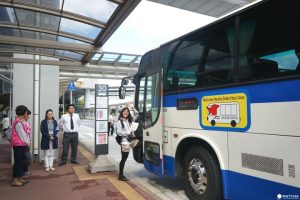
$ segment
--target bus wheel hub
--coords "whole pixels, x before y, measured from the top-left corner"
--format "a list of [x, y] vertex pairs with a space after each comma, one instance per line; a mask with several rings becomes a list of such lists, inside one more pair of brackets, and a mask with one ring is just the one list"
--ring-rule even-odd
[[190, 161], [190, 162], [188, 170], [188, 178], [191, 185], [194, 191], [198, 194], [203, 194], [205, 191], [207, 187], [207, 175], [206, 170], [202, 162], [197, 158], [195, 158]]

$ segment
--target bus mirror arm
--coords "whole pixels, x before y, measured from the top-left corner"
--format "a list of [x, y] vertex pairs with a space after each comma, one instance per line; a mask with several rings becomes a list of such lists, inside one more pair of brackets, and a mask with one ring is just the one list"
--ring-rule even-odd
[[121, 84], [121, 86], [128, 85], [129, 81], [129, 80], [123, 78]]

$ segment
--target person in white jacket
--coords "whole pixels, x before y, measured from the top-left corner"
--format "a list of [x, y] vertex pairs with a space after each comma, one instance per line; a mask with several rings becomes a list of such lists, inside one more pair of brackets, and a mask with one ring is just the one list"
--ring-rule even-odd
[[10, 128], [9, 121], [9, 117], [8, 116], [4, 114], [3, 117], [3, 119], [0, 124], [2, 125], [3, 132], [2, 136], [5, 137], [7, 136], [6, 133], [9, 128]]
[[130, 147], [134, 147], [137, 143], [139, 141], [135, 140], [131, 140], [134, 130], [132, 124], [134, 119], [130, 113], [130, 109], [126, 107], [122, 109], [118, 118], [118, 121], [116, 125], [117, 133], [117, 135], [122, 137], [121, 144], [121, 148], [122, 158], [119, 165], [119, 180], [124, 181], [128, 181], [128, 178], [125, 177], [123, 173], [125, 163], [128, 157], [129, 153]]

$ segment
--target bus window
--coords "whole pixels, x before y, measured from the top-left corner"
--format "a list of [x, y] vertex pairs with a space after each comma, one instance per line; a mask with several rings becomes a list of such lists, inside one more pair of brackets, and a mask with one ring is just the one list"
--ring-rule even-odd
[[139, 90], [139, 94], [138, 98], [139, 96], [138, 103], [138, 110], [140, 113], [144, 111], [143, 110], [144, 94], [145, 80], [145, 77], [143, 77], [140, 81]]
[[[285, 72], [292, 71], [296, 70], [296, 69], [299, 64], [299, 57], [300, 55], [297, 55], [297, 54], [296, 50], [289, 50], [287, 51], [281, 52], [264, 56], [260, 57], [260, 59], [264, 59], [276, 62], [277, 63], [279, 72]], [[299, 54], [299, 51], [298, 53]]]
[[201, 72], [199, 72], [198, 79], [198, 85], [203, 87], [208, 86], [220, 85], [232, 82], [234, 79], [234, 69], [233, 56], [230, 55], [230, 52], [226, 52], [211, 48], [209, 51], [206, 61], [205, 68], [206, 69]]
[[203, 52], [197, 76], [197, 87], [207, 87], [212, 86], [223, 85], [234, 81], [234, 39], [235, 35], [234, 26], [234, 20], [230, 20], [225, 23], [216, 25], [217, 26], [207, 31], [203, 37], [203, 42], [205, 45], [205, 51]]
[[149, 127], [150, 126], [157, 120], [159, 112], [159, 106], [160, 108], [159, 102], [160, 94], [159, 77], [159, 73], [154, 73], [156, 74], [149, 75], [147, 78], [146, 88], [145, 111], [145, 127]]
[[198, 32], [191, 35], [182, 40], [175, 50], [174, 57], [170, 56], [171, 61], [166, 71], [164, 69], [164, 90], [168, 91], [181, 90], [187, 88], [200, 87], [204, 87], [227, 84], [234, 81], [234, 59], [233, 55], [234, 47], [234, 38], [235, 34], [234, 29], [234, 23], [232, 19], [229, 22], [218, 25], [213, 29], [211, 29], [202, 34]]
[[299, 18], [294, 13], [279, 9], [281, 14], [278, 15], [278, 9], [269, 9], [267, 16], [263, 7], [258, 8], [260, 9], [247, 11], [241, 16], [240, 25], [240, 38], [239, 61], [239, 77], [240, 81], [246, 81], [268, 79], [293, 75], [299, 73], [300, 69], [298, 53], [300, 48], [299, 39], [300, 32], [298, 20]]
[[180, 46], [179, 46], [174, 55], [174, 59], [173, 59], [171, 67], [168, 68], [166, 74], [167, 85], [165, 86], [169, 89], [178, 89], [187, 87], [191, 87], [195, 86], [197, 80], [196, 79], [196, 75], [198, 68], [198, 64], [200, 60], [202, 53], [203, 46], [197, 41], [192, 41], [195, 39], [193, 38], [188, 38], [188, 40], [181, 42]]

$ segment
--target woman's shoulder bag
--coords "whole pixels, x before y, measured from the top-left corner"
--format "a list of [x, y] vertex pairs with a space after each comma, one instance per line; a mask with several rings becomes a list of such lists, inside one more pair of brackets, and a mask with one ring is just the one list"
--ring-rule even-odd
[[117, 143], [120, 145], [121, 145], [122, 137], [122, 136], [117, 135], [115, 138]]

